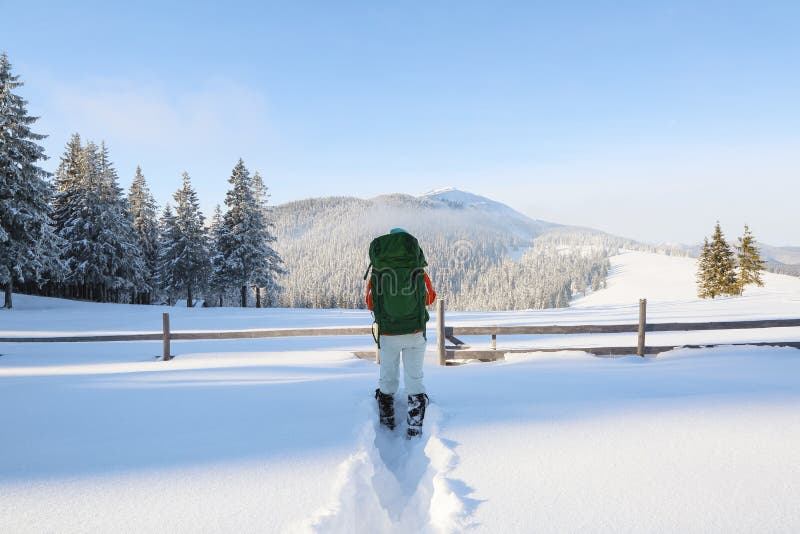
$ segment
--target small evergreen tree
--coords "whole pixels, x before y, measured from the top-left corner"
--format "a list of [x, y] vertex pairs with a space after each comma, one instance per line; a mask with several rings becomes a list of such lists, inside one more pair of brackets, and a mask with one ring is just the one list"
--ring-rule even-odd
[[59, 234], [63, 234], [68, 222], [74, 215], [74, 211], [80, 202], [76, 197], [80, 195], [82, 184], [85, 178], [86, 166], [86, 153], [82, 145], [79, 133], [74, 133], [71, 137], [62, 156], [55, 175], [55, 183], [56, 193], [53, 199], [55, 228]]
[[708, 287], [707, 293], [712, 299], [719, 295], [734, 295], [738, 293], [738, 283], [736, 271], [736, 265], [734, 253], [730, 246], [725, 239], [719, 222], [717, 222], [708, 249], [708, 256], [706, 268], [708, 275], [707, 283]]
[[261, 292], [262, 287], [266, 292], [264, 305], [269, 306], [275, 305], [280, 288], [275, 275], [286, 274], [285, 270], [281, 267], [283, 260], [273, 248], [272, 244], [277, 240], [272, 232], [273, 226], [271, 219], [271, 209], [268, 204], [269, 195], [268, 190], [259, 172], [255, 171], [253, 175], [253, 190], [258, 210], [261, 216], [261, 226], [263, 257], [263, 261], [257, 263], [252, 278], [256, 295], [256, 307], [262, 307]]
[[171, 305], [176, 292], [176, 283], [174, 271], [174, 267], [176, 262], [178, 249], [177, 244], [180, 238], [179, 232], [171, 205], [167, 203], [162, 212], [159, 222], [159, 231], [158, 258], [156, 272], [156, 279], [158, 287], [163, 293], [166, 298], [167, 303]]
[[228, 288], [228, 283], [225, 277], [224, 259], [223, 255], [219, 252], [220, 248], [221, 233], [223, 229], [223, 215], [219, 204], [216, 204], [209, 229], [209, 239], [211, 251], [211, 271], [209, 279], [209, 289], [218, 299], [218, 306], [223, 306], [224, 302], [224, 295]]
[[704, 238], [704, 241], [698, 261], [697, 282], [697, 286], [698, 296], [703, 299], [716, 297], [718, 293], [714, 284], [711, 263], [711, 247], [709, 243], [708, 238]]
[[738, 294], [743, 294], [744, 288], [748, 285], [754, 284], [760, 287], [764, 285], [761, 274], [765, 269], [765, 261], [762, 260], [759, 249], [748, 225], [745, 225], [744, 231], [744, 235], [738, 238], [738, 243], [736, 247], [737, 253], [737, 260], [739, 268], [738, 285]]
[[204, 224], [204, 217], [199, 208], [199, 203], [196, 193], [192, 187], [188, 173], [184, 172], [182, 176], [182, 185], [173, 196], [176, 204], [174, 220], [172, 227], [168, 227], [169, 239], [164, 243], [168, 247], [165, 253], [171, 264], [171, 290], [176, 291], [186, 291], [187, 297], [187, 306], [192, 308], [195, 291], [204, 289], [207, 281], [209, 268], [209, 257], [208, 246]]
[[150, 290], [144, 293], [134, 294], [134, 302], [150, 304], [152, 299], [152, 291], [154, 287], [158, 260], [158, 243], [159, 233], [157, 217], [157, 204], [149, 189], [145, 178], [139, 166], [137, 166], [135, 175], [129, 192], [128, 199], [133, 227], [135, 231], [144, 264], [144, 270], [143, 275]]
[[270, 276], [280, 268], [279, 264], [283, 262], [270, 245], [275, 239], [270, 232], [264, 208], [266, 201], [266, 189], [261, 185], [261, 192], [257, 193], [251, 175], [240, 158], [228, 179], [232, 187], [226, 195], [225, 204], [228, 209], [222, 219], [222, 224], [219, 234], [219, 255], [215, 277], [225, 280], [229, 286], [240, 287], [241, 307], [247, 307], [247, 288], [254, 285], [261, 287], [270, 283]]
[[105, 143], [101, 143], [98, 162], [100, 174], [101, 200], [101, 217], [98, 238], [105, 247], [106, 270], [103, 286], [101, 290], [102, 300], [119, 301], [121, 292], [147, 292], [150, 288], [146, 281], [149, 276], [144, 262], [142, 250], [139, 244], [137, 232], [134, 228], [128, 202], [119, 183], [118, 175], [110, 159]]
[[59, 276], [61, 269], [58, 251], [60, 243], [55, 234], [52, 225], [50, 202], [52, 191], [48, 178], [49, 174], [39, 166], [38, 162], [46, 159], [43, 147], [37, 143], [46, 137], [33, 132], [30, 127], [38, 118], [29, 116], [26, 108], [27, 102], [13, 91], [23, 85], [18, 76], [12, 74], [11, 65], [5, 52], [0, 55], [0, 281], [5, 287], [5, 307], [10, 309], [13, 304], [12, 297], [14, 281], [31, 281], [37, 284], [45, 282], [47, 277]]

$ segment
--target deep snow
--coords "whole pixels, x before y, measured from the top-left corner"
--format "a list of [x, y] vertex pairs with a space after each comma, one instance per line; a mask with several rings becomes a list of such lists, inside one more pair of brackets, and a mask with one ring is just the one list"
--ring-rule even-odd
[[[432, 402], [422, 441], [407, 442], [377, 427], [372, 397], [378, 373], [373, 362], [353, 358], [350, 350], [371, 348], [369, 338], [327, 338], [173, 342], [174, 361], [159, 362], [160, 343], [0, 344], [0, 531], [5, 532], [413, 532], [621, 532], [795, 532], [800, 524], [800, 350], [741, 346], [677, 350], [652, 358], [595, 358], [579, 353], [510, 355], [506, 362], [443, 368], [428, 364], [425, 376]], [[744, 297], [699, 302], [694, 296], [694, 260], [631, 252], [613, 258], [609, 288], [576, 300], [572, 309], [528, 312], [448, 313], [449, 324], [525, 324], [634, 322], [638, 297], [647, 297], [652, 321], [800, 317], [800, 279], [768, 274], [766, 287], [747, 291]], [[163, 308], [79, 303], [15, 295], [17, 310], [0, 312], [0, 336], [46, 333], [157, 331]], [[340, 310], [171, 309], [174, 330], [232, 329], [369, 324], [365, 311]], [[650, 344], [800, 339], [800, 328], [649, 335]], [[614, 336], [542, 336], [499, 339], [499, 346], [555, 346], [636, 342], [633, 334]], [[488, 345], [488, 339], [476, 337], [469, 342]]]

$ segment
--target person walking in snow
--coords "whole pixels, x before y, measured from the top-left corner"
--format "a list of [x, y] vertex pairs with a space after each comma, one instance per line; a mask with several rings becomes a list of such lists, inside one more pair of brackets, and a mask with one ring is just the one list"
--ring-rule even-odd
[[428, 264], [416, 238], [401, 228], [394, 228], [387, 234], [376, 238], [371, 242], [369, 250], [370, 265], [364, 278], [369, 277], [366, 290], [366, 305], [373, 313], [377, 331], [375, 338], [379, 348], [380, 370], [379, 388], [375, 390], [381, 424], [393, 430], [395, 426], [394, 397], [399, 385], [399, 364], [402, 356], [405, 388], [408, 397], [407, 438], [420, 436], [426, 408], [429, 400], [423, 382], [423, 363], [426, 344], [425, 330], [429, 315], [426, 307], [435, 301], [436, 295], [429, 278], [424, 269]]

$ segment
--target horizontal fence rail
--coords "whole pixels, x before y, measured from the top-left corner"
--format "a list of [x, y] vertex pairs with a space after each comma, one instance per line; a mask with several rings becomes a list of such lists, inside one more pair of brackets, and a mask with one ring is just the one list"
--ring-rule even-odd
[[[659, 354], [680, 347], [692, 348], [716, 346], [712, 344], [701, 345], [649, 346], [645, 345], [645, 332], [705, 331], [734, 329], [738, 330], [789, 327], [800, 327], [800, 319], [772, 319], [760, 320], [660, 323], [646, 323], [646, 298], [639, 301], [639, 322], [635, 324], [594, 324], [572, 325], [510, 326], [445, 326], [444, 306], [441, 300], [437, 308], [437, 318], [438, 328], [453, 345], [447, 346], [441, 342], [437, 348], [440, 365], [452, 364], [456, 360], [475, 359], [486, 361], [501, 359], [505, 353], [577, 351], [586, 352], [599, 356]], [[498, 350], [496, 344], [498, 336], [564, 334], [610, 334], [613, 333], [638, 333], [638, 346], [594, 347], [569, 347], [545, 348], [533, 347], [504, 349]], [[455, 336], [491, 335], [492, 340], [492, 349], [473, 349]], [[747, 345], [792, 347], [800, 349], [800, 341], [777, 341], [770, 342], [730, 343], [730, 345]]]
[[[641, 299], [639, 309], [639, 323], [633, 324], [537, 325], [533, 326], [446, 326], [444, 318], [444, 299], [437, 299], [437, 352], [440, 365], [454, 364], [456, 360], [476, 359], [486, 361], [501, 359], [507, 353], [575, 351], [587, 352], [599, 356], [656, 354], [680, 347], [706, 347], [710, 345], [645, 346], [645, 332], [736, 330], [790, 327], [800, 327], [800, 319], [783, 319], [666, 323], [646, 323], [646, 299]], [[287, 328], [227, 331], [171, 332], [169, 313], [163, 313], [162, 332], [58, 336], [0, 337], [2, 343], [118, 342], [123, 341], [163, 341], [163, 360], [171, 360], [171, 340], [214, 340], [320, 336], [364, 336], [373, 334], [373, 327], [331, 327]], [[535, 347], [496, 349], [497, 336], [563, 334], [608, 334], [612, 333], [638, 333], [638, 346], [592, 347]], [[491, 336], [491, 349], [474, 349], [459, 339], [458, 336]], [[787, 346], [800, 349], [800, 340], [768, 342], [729, 343], [733, 345]], [[358, 357], [380, 360], [377, 348], [373, 351], [355, 351]]]
[[145, 333], [143, 334], [106, 334], [90, 335], [68, 336], [58, 336], [44, 337], [40, 336], [34, 337], [0, 337], [0, 342], [7, 343], [52, 343], [75, 342], [104, 342], [127, 341], [153, 341], [162, 340], [164, 334], [160, 333]]
[[[168, 313], [163, 313], [162, 318], [162, 332], [156, 333], [83, 335], [63, 336], [0, 337], [0, 343], [53, 343], [76, 342], [110, 342], [133, 341], [163, 341], [163, 360], [171, 360], [170, 342], [174, 340], [217, 340], [320, 336], [351, 336], [372, 335], [373, 327], [323, 327], [270, 329], [254, 330], [226, 331], [172, 332], [170, 328], [170, 318]], [[372, 354], [377, 358], [377, 351]]]
[[[516, 335], [571, 334], [628, 333], [638, 332], [639, 324], [620, 324], [596, 325], [553, 325], [531, 326], [445, 326], [446, 335]], [[668, 323], [648, 323], [645, 328], [645, 332], [668, 331], [722, 330], [731, 329], [750, 329], [784, 327], [800, 327], [800, 319], [778, 319], [776, 320], [724, 322]]]
[[[189, 332], [170, 332], [170, 340], [200, 340], [233, 339], [288, 337], [323, 336], [360, 335], [370, 335], [372, 331], [370, 327], [348, 327], [334, 328], [303, 328], [237, 331]], [[101, 334], [95, 335], [36, 337], [0, 337], [0, 342], [7, 343], [21, 342], [19, 343], [103, 342], [130, 341], [158, 341], [163, 339], [163, 333], [145, 333], [141, 334]]]

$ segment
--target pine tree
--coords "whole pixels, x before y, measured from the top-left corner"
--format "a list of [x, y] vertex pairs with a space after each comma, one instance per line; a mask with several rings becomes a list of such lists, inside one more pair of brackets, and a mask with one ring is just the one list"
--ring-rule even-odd
[[157, 204], [149, 189], [145, 178], [139, 166], [137, 166], [135, 175], [129, 192], [128, 199], [133, 227], [136, 233], [144, 264], [144, 277], [150, 287], [149, 291], [134, 296], [134, 302], [150, 304], [152, 299], [158, 260], [158, 243], [159, 233], [157, 217]]
[[704, 241], [698, 261], [697, 284], [698, 297], [703, 298], [714, 298], [718, 293], [713, 281], [711, 263], [711, 247], [709, 243], [708, 238], [704, 238]]
[[78, 200], [73, 197], [81, 192], [81, 183], [84, 179], [84, 174], [86, 170], [86, 154], [81, 142], [79, 133], [74, 133], [69, 141], [61, 158], [55, 177], [55, 183], [56, 193], [53, 199], [55, 228], [58, 233], [62, 233], [73, 213]]
[[204, 289], [207, 282], [209, 269], [209, 255], [207, 239], [204, 224], [204, 217], [199, 208], [199, 201], [191, 183], [188, 173], [184, 172], [182, 176], [182, 185], [172, 197], [176, 203], [174, 221], [168, 231], [169, 237], [165, 244], [168, 248], [165, 252], [165, 256], [171, 264], [171, 291], [186, 291], [187, 297], [187, 306], [192, 308], [195, 291]]
[[105, 247], [106, 265], [105, 278], [102, 289], [102, 299], [119, 301], [120, 292], [131, 293], [148, 291], [151, 287], [145, 282], [148, 276], [137, 234], [134, 228], [127, 200], [119, 183], [118, 176], [109, 157], [108, 148], [102, 142], [99, 151], [99, 163], [102, 210], [101, 214], [101, 228], [98, 237]]
[[228, 283], [225, 277], [224, 260], [223, 255], [219, 252], [220, 248], [221, 233], [223, 229], [223, 217], [220, 205], [218, 203], [215, 208], [209, 229], [209, 239], [211, 251], [211, 271], [209, 279], [209, 291], [218, 297], [218, 306], [223, 306], [224, 302], [224, 295], [228, 288]]
[[176, 292], [176, 283], [175, 279], [174, 268], [177, 258], [178, 249], [177, 244], [180, 238], [179, 232], [171, 205], [167, 203], [162, 212], [159, 222], [159, 233], [158, 258], [156, 272], [156, 279], [159, 289], [163, 292], [166, 297], [167, 303], [171, 305]]
[[261, 192], [256, 193], [254, 183], [242, 159], [239, 159], [229, 179], [231, 187], [226, 196], [225, 203], [228, 211], [223, 216], [219, 239], [219, 259], [216, 277], [226, 280], [230, 286], [239, 287], [241, 291], [241, 307], [247, 307], [247, 287], [254, 285], [260, 287], [270, 284], [272, 274], [279, 271], [282, 261], [270, 244], [276, 240], [270, 232], [264, 207], [266, 202], [266, 189], [261, 185]]
[[715, 227], [710, 246], [710, 250], [709, 265], [714, 292], [715, 293], [711, 295], [713, 299], [716, 295], [734, 295], [738, 293], [738, 284], [736, 272], [736, 265], [733, 251], [725, 239], [719, 221]]
[[738, 293], [743, 295], [744, 289], [747, 285], [755, 284], [761, 288], [764, 284], [760, 274], [765, 270], [766, 261], [762, 260], [759, 249], [748, 225], [745, 225], [744, 231], [744, 235], [738, 238], [738, 243], [736, 247], [737, 253], [737, 262], [739, 267], [738, 288]]
[[26, 108], [27, 102], [13, 91], [23, 85], [18, 76], [12, 74], [11, 65], [5, 52], [0, 55], [0, 282], [5, 284], [5, 308], [12, 308], [13, 281], [29, 281], [40, 285], [49, 277], [60, 276], [61, 266], [58, 256], [59, 241], [54, 233], [49, 202], [52, 194], [47, 172], [37, 165], [46, 158], [43, 147], [36, 142], [46, 137], [32, 131], [30, 127], [38, 118], [29, 116]]
[[83, 154], [78, 161], [80, 166], [75, 179], [65, 184], [65, 188], [59, 192], [59, 234], [67, 243], [62, 255], [68, 270], [66, 281], [69, 291], [69, 296], [93, 300], [101, 300], [107, 269], [106, 247], [100, 238], [103, 214], [103, 190], [99, 148], [90, 141], [83, 150]]
[[252, 277], [252, 281], [256, 294], [256, 307], [262, 307], [261, 294], [261, 289], [264, 288], [266, 292], [266, 300], [265, 305], [270, 306], [275, 305], [280, 288], [275, 276], [287, 273], [281, 266], [284, 262], [271, 245], [277, 240], [272, 232], [274, 226], [271, 221], [271, 209], [268, 204], [269, 196], [268, 190], [259, 172], [255, 171], [253, 175], [253, 191], [259, 213], [261, 217], [261, 227], [263, 254], [263, 261], [257, 264]]

